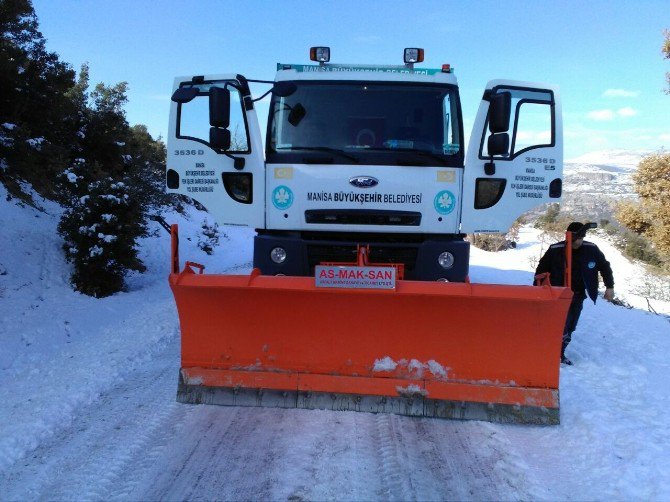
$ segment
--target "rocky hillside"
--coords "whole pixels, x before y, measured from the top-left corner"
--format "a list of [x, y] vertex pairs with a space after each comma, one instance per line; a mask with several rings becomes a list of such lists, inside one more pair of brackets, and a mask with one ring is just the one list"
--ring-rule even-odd
[[612, 219], [615, 204], [622, 199], [635, 198], [632, 176], [636, 169], [642, 157], [650, 153], [646, 151], [618, 151], [595, 152], [565, 162], [564, 169], [564, 189], [562, 205], [563, 210], [577, 217], [594, 221], [598, 221], [602, 219]]

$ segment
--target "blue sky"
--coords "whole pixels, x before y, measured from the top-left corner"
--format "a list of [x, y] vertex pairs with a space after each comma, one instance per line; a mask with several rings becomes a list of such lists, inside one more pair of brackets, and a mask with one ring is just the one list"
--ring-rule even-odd
[[129, 122], [146, 124], [153, 135], [166, 135], [170, 93], [174, 76], [181, 75], [236, 72], [255, 79], [274, 79], [276, 62], [307, 63], [309, 46], [330, 45], [332, 62], [364, 64], [401, 64], [403, 47], [425, 47], [427, 68], [449, 63], [455, 68], [460, 87], [467, 136], [486, 82], [497, 77], [558, 84], [562, 90], [566, 159], [609, 148], [628, 150], [670, 148], [670, 97], [662, 92], [670, 63], [660, 53], [664, 29], [670, 28], [669, 0], [649, 1], [447, 1], [319, 1], [226, 1], [32, 0], [48, 47], [76, 68], [89, 61], [92, 84], [127, 81], [130, 87], [127, 114]]

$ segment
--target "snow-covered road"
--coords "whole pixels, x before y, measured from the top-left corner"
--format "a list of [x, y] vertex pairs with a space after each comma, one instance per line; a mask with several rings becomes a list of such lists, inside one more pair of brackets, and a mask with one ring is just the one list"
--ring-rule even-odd
[[[602, 302], [585, 304], [583, 318], [568, 351], [576, 366], [561, 368], [561, 424], [553, 427], [521, 426], [346, 412], [178, 405], [175, 400], [179, 357], [179, 323], [166, 279], [168, 245], [164, 234], [145, 239], [141, 254], [150, 272], [130, 277], [130, 291], [97, 301], [71, 291], [67, 282], [68, 269], [58, 249], [60, 242], [54, 231], [59, 210], [45, 202], [46, 214], [5, 201], [6, 194], [0, 190], [0, 210], [4, 225], [0, 243], [0, 385], [0, 500], [196, 500], [201, 499], [258, 500], [665, 500], [670, 499], [670, 475], [667, 469], [670, 448], [669, 385], [670, 326], [668, 319], [644, 312], [645, 301], [633, 294], [644, 281], [643, 272], [604, 241], [594, 237], [613, 263], [617, 291], [638, 308], [629, 310]], [[471, 276], [475, 282], [524, 284], [531, 281], [532, 260], [542, 251], [537, 230], [523, 229], [518, 249], [489, 254], [473, 248]], [[194, 212], [188, 220], [180, 219], [183, 257], [204, 262], [212, 270], [249, 271], [250, 233], [242, 229], [227, 229], [222, 248], [212, 257], [200, 253], [195, 244], [203, 214]], [[655, 309], [670, 313], [670, 305], [654, 301]]]
[[74, 421], [0, 476], [4, 500], [48, 499], [55, 500], [198, 500], [206, 499], [303, 500], [353, 499], [418, 500], [465, 500], [531, 498], [532, 481], [523, 470], [514, 473], [515, 460], [504, 430], [489, 424], [345, 412], [189, 406], [175, 403], [176, 376], [179, 360], [178, 341], [176, 337], [141, 368], [124, 376], [121, 382], [92, 403], [78, 410]]

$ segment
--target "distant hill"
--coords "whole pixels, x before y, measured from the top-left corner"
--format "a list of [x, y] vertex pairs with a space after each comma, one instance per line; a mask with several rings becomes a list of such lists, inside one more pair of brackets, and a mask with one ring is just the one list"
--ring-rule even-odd
[[596, 221], [603, 219], [612, 219], [615, 205], [619, 200], [635, 198], [632, 176], [635, 172], [641, 159], [652, 151], [612, 150], [611, 151], [593, 152], [565, 162], [564, 171], [562, 210], [580, 218]]
[[574, 158], [565, 160], [565, 164], [581, 164], [612, 167], [631, 170], [635, 170], [641, 159], [645, 156], [655, 152], [649, 150], [606, 150], [593, 152]]

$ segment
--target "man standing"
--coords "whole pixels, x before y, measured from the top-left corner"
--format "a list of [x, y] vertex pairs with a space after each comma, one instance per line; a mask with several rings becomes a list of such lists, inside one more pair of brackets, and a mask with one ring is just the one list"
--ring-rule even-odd
[[[606, 289], [604, 297], [607, 301], [612, 301], [614, 297], [614, 285], [613, 274], [609, 263], [600, 249], [594, 243], [583, 240], [589, 227], [593, 228], [596, 224], [583, 224], [579, 222], [571, 222], [566, 230], [572, 233], [572, 249], [571, 288], [573, 292], [573, 298], [568, 313], [563, 335], [563, 340], [561, 354], [561, 363], [568, 365], [573, 364], [565, 355], [565, 350], [577, 325], [587, 293], [595, 304], [597, 298], [598, 284], [598, 271], [602, 276]], [[536, 275], [548, 272], [550, 276], [550, 281], [553, 286], [563, 286], [565, 269], [565, 241], [561, 241], [550, 246], [538, 264]]]

